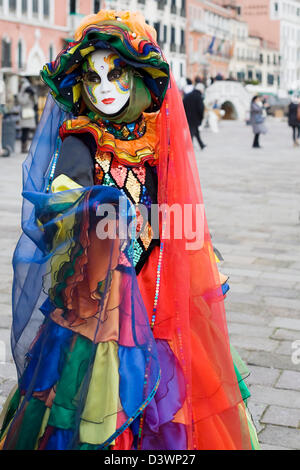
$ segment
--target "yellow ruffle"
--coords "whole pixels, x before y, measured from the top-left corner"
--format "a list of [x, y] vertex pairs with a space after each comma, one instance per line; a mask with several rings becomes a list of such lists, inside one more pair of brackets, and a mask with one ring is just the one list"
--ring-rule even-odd
[[120, 410], [119, 399], [119, 369], [118, 344], [113, 341], [103, 343], [99, 343], [97, 349], [92, 374], [85, 406], [80, 426], [80, 441], [82, 442], [96, 445], [104, 442], [115, 432], [117, 425], [117, 414]]

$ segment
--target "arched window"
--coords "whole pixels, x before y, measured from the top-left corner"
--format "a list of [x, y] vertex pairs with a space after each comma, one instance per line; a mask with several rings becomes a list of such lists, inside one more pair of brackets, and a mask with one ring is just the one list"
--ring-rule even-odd
[[49, 47], [49, 59], [51, 63], [54, 59], [54, 49], [52, 43]]
[[50, 1], [48, 0], [43, 0], [43, 13], [44, 17], [48, 18], [50, 15]]
[[94, 13], [98, 13], [100, 11], [101, 7], [101, 1], [99, 0], [94, 0]]
[[77, 4], [76, 0], [70, 0], [69, 4], [70, 6], [70, 14], [76, 14], [76, 2]]
[[3, 68], [7, 68], [12, 66], [11, 57], [11, 41], [8, 39], [7, 38], [3, 38], [2, 41], [2, 53], [1, 55], [2, 59], [1, 63]]
[[22, 0], [22, 14], [26, 15], [28, 10], [28, 0]]
[[39, 4], [38, 0], [32, 0], [32, 12], [34, 17], [38, 17], [39, 8]]
[[22, 42], [20, 39], [18, 42], [18, 68], [21, 69], [23, 68], [23, 47]]
[[16, 11], [17, 1], [15, 0], [9, 0], [9, 9], [10, 13], [15, 13]]

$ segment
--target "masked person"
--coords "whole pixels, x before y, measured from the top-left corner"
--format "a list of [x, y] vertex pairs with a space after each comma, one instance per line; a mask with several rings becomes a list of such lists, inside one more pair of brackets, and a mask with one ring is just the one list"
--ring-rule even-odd
[[83, 449], [145, 450], [226, 449], [251, 449], [257, 446], [256, 436], [246, 405], [249, 394], [242, 378], [241, 360], [236, 356], [233, 360], [227, 333], [223, 299], [227, 288], [226, 279], [219, 274], [204, 213], [194, 153], [181, 98], [166, 61], [155, 39], [155, 30], [147, 25], [139, 13], [101, 11], [96, 15], [87, 17], [76, 32], [75, 41], [60, 53], [56, 61], [43, 67], [42, 78], [50, 88], [53, 98], [49, 98], [24, 168], [23, 234], [14, 254], [14, 276], [12, 345], [19, 378], [18, 384], [4, 408], [1, 444], [4, 449]]

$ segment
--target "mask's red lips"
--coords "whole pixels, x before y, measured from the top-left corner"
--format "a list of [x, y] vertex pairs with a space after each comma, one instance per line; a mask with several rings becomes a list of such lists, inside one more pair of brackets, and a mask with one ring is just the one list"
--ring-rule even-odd
[[106, 98], [108, 99], [104, 99], [103, 98], [102, 103], [106, 104], [110, 104], [114, 102], [116, 100], [113, 98]]

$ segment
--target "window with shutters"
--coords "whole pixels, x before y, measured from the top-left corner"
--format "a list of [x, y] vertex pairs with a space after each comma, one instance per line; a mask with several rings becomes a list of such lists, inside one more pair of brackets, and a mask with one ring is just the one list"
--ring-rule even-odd
[[9, 68], [12, 66], [11, 61], [11, 43], [8, 39], [4, 38], [3, 40], [2, 38], [2, 55], [1, 53], [2, 58], [1, 63], [3, 68]]

